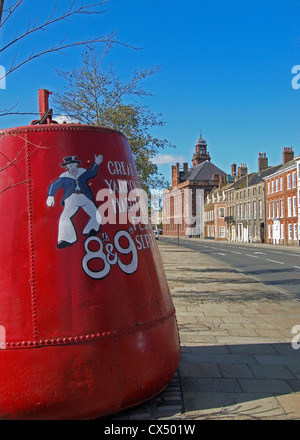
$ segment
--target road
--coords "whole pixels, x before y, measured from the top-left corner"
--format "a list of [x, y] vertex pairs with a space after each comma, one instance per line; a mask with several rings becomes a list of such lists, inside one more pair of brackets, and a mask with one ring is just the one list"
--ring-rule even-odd
[[201, 240], [185, 238], [170, 237], [160, 236], [160, 239], [183, 246], [200, 252], [222, 261], [239, 271], [281, 291], [297, 296], [300, 300], [300, 248], [296, 247], [264, 245], [257, 244], [221, 242], [206, 240]]

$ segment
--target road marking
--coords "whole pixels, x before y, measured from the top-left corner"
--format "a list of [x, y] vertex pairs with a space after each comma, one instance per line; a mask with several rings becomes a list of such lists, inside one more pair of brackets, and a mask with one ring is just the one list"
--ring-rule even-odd
[[296, 266], [292, 266], [295, 268], [300, 269], [300, 267]]
[[245, 255], [253, 258], [258, 258], [260, 257], [249, 254], [247, 254]]
[[300, 254], [286, 254], [289, 256], [293, 256], [300, 257]]
[[266, 255], [266, 253], [264, 252], [258, 251], [254, 251], [255, 254], [262, 254]]
[[241, 252], [233, 251], [230, 252], [237, 254], [241, 254]]
[[285, 263], [278, 261], [277, 261], [270, 259], [265, 259], [268, 261], [280, 264], [285, 264]]

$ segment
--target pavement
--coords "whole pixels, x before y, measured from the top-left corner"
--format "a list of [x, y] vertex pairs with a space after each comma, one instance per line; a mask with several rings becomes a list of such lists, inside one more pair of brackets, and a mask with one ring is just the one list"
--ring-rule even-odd
[[300, 348], [300, 321], [300, 301], [293, 295], [265, 285], [254, 278], [243, 274], [226, 264], [196, 251], [172, 244], [160, 239], [158, 244], [171, 294], [176, 310], [181, 346], [181, 357], [178, 369], [168, 386], [157, 396], [145, 403], [108, 418], [107, 420], [220, 420], [300, 420]]

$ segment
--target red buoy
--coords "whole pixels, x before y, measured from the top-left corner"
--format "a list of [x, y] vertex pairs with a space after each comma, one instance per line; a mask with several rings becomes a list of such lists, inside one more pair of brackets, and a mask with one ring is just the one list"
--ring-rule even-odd
[[51, 124], [48, 119], [45, 124], [0, 130], [0, 190], [1, 204], [0, 219], [2, 231], [0, 241], [1, 286], [0, 319], [0, 419], [58, 419], [89, 418], [111, 414], [145, 401], [160, 392], [172, 378], [178, 365], [180, 349], [174, 306], [169, 291], [160, 256], [152, 229], [143, 218], [142, 200], [139, 195], [140, 183], [127, 139], [119, 132], [101, 127], [76, 124]]

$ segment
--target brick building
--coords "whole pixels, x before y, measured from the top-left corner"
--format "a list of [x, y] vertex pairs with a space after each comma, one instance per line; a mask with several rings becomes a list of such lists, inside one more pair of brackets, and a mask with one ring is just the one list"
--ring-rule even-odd
[[227, 228], [226, 219], [227, 211], [226, 196], [225, 191], [233, 184], [229, 183], [227, 184], [222, 180], [219, 181], [219, 186], [211, 191], [208, 195], [205, 201], [204, 208], [204, 237], [213, 239], [218, 240], [228, 240], [227, 232]]
[[276, 244], [285, 244], [293, 245], [298, 244], [298, 212], [297, 189], [297, 165], [294, 159], [294, 153], [292, 147], [286, 147], [283, 151], [283, 164], [273, 173], [264, 178], [265, 184], [265, 198], [266, 220], [266, 242]]
[[[273, 167], [269, 167], [266, 153], [259, 153], [258, 160], [258, 172], [249, 174], [245, 180], [246, 186], [243, 191], [238, 191], [236, 195], [237, 197], [237, 202], [244, 206], [243, 212], [244, 218], [242, 219], [244, 229], [242, 234], [239, 230], [239, 241], [244, 241], [254, 243], [261, 243], [265, 242], [265, 179], [266, 177], [277, 171], [280, 165]], [[242, 217], [242, 206], [237, 207], [237, 211]]]
[[192, 159], [192, 167], [188, 169], [188, 163], [183, 163], [182, 169], [178, 163], [172, 167], [172, 187], [163, 192], [163, 235], [173, 235], [188, 236], [193, 235], [202, 236], [204, 231], [204, 201], [208, 193], [213, 189], [219, 185], [220, 180], [225, 183], [227, 174], [212, 163], [210, 156], [207, 150], [207, 144], [200, 134], [195, 146], [195, 152]]
[[298, 243], [300, 246], [300, 155], [295, 158], [295, 162], [297, 167], [297, 193], [298, 211]]

